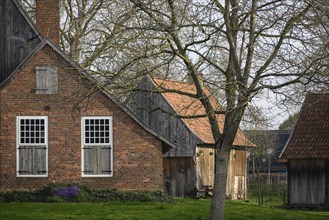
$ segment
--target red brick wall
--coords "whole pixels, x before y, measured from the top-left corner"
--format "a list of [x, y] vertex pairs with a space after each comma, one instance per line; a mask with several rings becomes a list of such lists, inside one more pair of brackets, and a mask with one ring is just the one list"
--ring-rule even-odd
[[55, 44], [59, 45], [60, 37], [59, 32], [60, 34], [60, 9], [59, 4], [60, 0], [36, 0], [36, 23], [43, 36], [47, 37], [48, 38], [54, 42]]
[[[163, 185], [163, 177], [161, 141], [149, 133], [134, 121], [119, 107], [103, 94], [91, 92], [91, 84], [64, 62], [50, 47], [47, 46], [35, 54], [13, 79], [0, 91], [0, 190], [15, 189], [26, 189], [37, 188], [45, 184], [53, 182], [68, 183], [66, 182], [80, 183], [95, 188], [113, 188], [123, 190], [161, 190]], [[114, 156], [113, 177], [81, 177], [81, 116], [113, 116]], [[49, 149], [48, 154], [48, 177], [16, 177], [16, 116], [48, 116]], [[53, 95], [35, 95], [35, 70], [36, 65], [45, 66], [59, 66], [59, 94]], [[45, 110], [45, 106], [50, 106], [50, 111]]]

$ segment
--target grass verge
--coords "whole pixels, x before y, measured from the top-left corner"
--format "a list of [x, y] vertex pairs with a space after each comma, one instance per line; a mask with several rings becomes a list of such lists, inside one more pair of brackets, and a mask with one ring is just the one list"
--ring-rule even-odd
[[[175, 203], [156, 203], [134, 202], [125, 203], [121, 202], [89, 203], [0, 203], [0, 220], [14, 219], [18, 220], [22, 219], [27, 220], [50, 220], [65, 219], [94, 220], [98, 219], [111, 220], [164, 220], [198, 220], [209, 219], [209, 215], [211, 199], [201, 199], [197, 200], [189, 199], [175, 199]], [[226, 201], [225, 218], [227, 220], [266, 219], [271, 220], [307, 220], [311, 219], [320, 220], [325, 220], [329, 219], [329, 212], [287, 209], [280, 207], [258, 206], [254, 203], [248, 203], [241, 201]]]

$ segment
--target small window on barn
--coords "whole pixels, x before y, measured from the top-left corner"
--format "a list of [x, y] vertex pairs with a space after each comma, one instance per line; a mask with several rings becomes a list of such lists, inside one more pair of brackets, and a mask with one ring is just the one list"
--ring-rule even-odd
[[48, 120], [47, 116], [32, 116], [30, 117], [26, 116], [22, 117], [20, 116], [16, 118], [17, 132], [17, 177], [48, 177], [48, 164], [47, 160], [48, 150]]
[[37, 66], [36, 69], [36, 94], [57, 94], [58, 92], [58, 68], [56, 67], [42, 66]]
[[81, 132], [82, 130], [82, 177], [113, 177], [113, 146], [112, 117], [83, 117], [81, 125], [82, 125]]

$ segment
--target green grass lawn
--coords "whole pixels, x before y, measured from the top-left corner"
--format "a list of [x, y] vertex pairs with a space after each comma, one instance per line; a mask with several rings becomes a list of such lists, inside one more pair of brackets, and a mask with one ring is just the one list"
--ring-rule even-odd
[[[13, 219], [35, 220], [76, 219], [82, 220], [107, 219], [125, 219], [138, 220], [142, 219], [149, 220], [156, 220], [160, 219], [167, 220], [194, 220], [209, 219], [209, 213], [211, 200], [207, 199], [201, 199], [197, 200], [189, 199], [176, 199], [174, 203], [121, 203], [117, 202], [99, 203], [0, 203], [0, 220]], [[325, 220], [329, 219], [329, 212], [311, 211], [306, 211], [265, 206], [260, 207], [254, 203], [239, 201], [226, 201], [225, 219], [230, 220], [262, 219], [285, 220], [298, 220], [321, 219]]]

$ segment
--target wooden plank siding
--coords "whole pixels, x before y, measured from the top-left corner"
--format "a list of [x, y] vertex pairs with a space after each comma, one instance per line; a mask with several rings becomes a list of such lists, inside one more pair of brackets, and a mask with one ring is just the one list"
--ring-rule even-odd
[[26, 19], [19, 11], [16, 5], [13, 1], [5, 0], [1, 0], [0, 3], [0, 55], [0, 85], [15, 69], [32, 51], [41, 41], [39, 37], [28, 23]]
[[214, 178], [215, 158], [215, 151], [214, 147], [204, 147], [198, 146], [197, 149], [196, 159], [197, 167], [197, 175], [198, 179], [197, 183], [197, 187], [200, 191], [204, 186], [210, 186], [212, 189], [214, 185]]
[[247, 186], [246, 185], [246, 176], [247, 156], [247, 152], [243, 150], [233, 149], [232, 149], [230, 153], [229, 163], [228, 170], [227, 183], [226, 194], [229, 198], [234, 199], [245, 199], [246, 197]]
[[194, 196], [196, 188], [196, 168], [194, 159], [191, 157], [167, 157], [163, 159], [164, 177], [164, 182], [165, 188], [170, 195], [178, 197], [189, 196]]
[[[227, 187], [226, 194], [229, 198], [234, 199], [246, 199], [246, 168], [247, 164], [246, 151], [236, 149], [232, 149], [230, 154], [229, 163], [228, 175], [227, 180]], [[209, 186], [212, 190], [214, 186], [215, 160], [215, 150], [213, 145], [204, 145], [197, 147], [196, 161], [197, 171], [197, 189], [201, 190]]]
[[329, 207], [329, 159], [297, 159], [295, 160], [288, 160], [288, 201], [289, 205], [296, 206], [324, 206]]
[[[171, 115], [175, 113], [175, 112], [170, 105], [162, 95], [158, 93], [149, 93], [137, 92], [127, 100], [126, 104], [135, 114], [138, 117], [152, 128], [166, 138], [172, 141], [178, 146], [167, 152], [165, 156], [170, 157], [195, 157], [195, 147], [202, 142], [186, 125], [181, 119]], [[140, 88], [149, 89], [154, 89], [154, 86], [147, 77], [140, 83]], [[172, 113], [170, 114], [164, 112], [165, 111]], [[165, 110], [161, 111], [160, 109]]]

